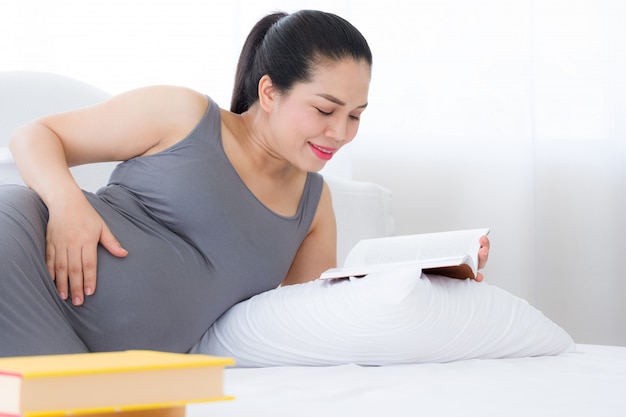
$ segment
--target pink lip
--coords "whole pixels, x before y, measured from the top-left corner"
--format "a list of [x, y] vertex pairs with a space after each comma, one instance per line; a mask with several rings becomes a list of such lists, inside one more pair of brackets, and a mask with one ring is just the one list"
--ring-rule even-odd
[[330, 160], [333, 156], [337, 149], [333, 148], [316, 145], [309, 143], [310, 146], [314, 154], [319, 158], [326, 161]]

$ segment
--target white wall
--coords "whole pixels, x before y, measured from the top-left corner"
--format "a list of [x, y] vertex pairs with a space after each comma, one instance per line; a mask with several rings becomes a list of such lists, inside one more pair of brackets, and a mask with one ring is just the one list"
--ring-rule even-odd
[[375, 60], [369, 107], [364, 116], [360, 136], [350, 147], [352, 178], [380, 183], [394, 191], [398, 233], [486, 226], [491, 227], [492, 252], [485, 279], [529, 300], [572, 334], [578, 342], [626, 345], [626, 286], [621, 267], [626, 251], [626, 85], [626, 2], [618, 0], [525, 0], [305, 1], [105, 0], [1, 0], [0, 5], [0, 70], [45, 70], [79, 78], [113, 93], [153, 83], [181, 84], [206, 92], [227, 108], [237, 54], [249, 27], [263, 14], [278, 9], [320, 8], [339, 13], [359, 27], [369, 40]]

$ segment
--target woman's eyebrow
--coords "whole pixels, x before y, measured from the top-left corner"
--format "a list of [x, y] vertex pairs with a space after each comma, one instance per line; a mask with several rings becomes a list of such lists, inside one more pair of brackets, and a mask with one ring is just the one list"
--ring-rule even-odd
[[[329, 94], [319, 93], [321, 94], [317, 94], [317, 96], [321, 97], [341, 106], [345, 106], [347, 104], [346, 103], [336, 97]], [[368, 104], [369, 103], [364, 104], [356, 107], [359, 108], [366, 108]]]

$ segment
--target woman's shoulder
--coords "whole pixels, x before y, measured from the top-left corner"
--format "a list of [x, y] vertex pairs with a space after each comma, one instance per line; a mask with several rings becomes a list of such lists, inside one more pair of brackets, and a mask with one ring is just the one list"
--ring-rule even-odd
[[203, 114], [209, 105], [216, 105], [207, 94], [198, 91], [188, 87], [175, 85], [151, 85], [134, 89], [120, 94], [113, 102], [137, 104], [148, 110], [152, 109], [156, 114], [169, 115], [179, 117], [183, 114], [193, 118]]
[[198, 91], [188, 87], [175, 85], [154, 85], [137, 89], [144, 94], [147, 99], [152, 99], [169, 107], [180, 109], [186, 113], [193, 109], [197, 112], [203, 113], [212, 101], [207, 94]]
[[156, 125], [168, 127], [160, 130], [161, 137], [158, 143], [143, 155], [148, 155], [157, 153], [172, 146], [187, 137], [205, 117], [210, 108], [217, 105], [209, 96], [187, 87], [168, 85], [154, 85], [137, 89], [127, 93], [136, 95], [138, 99], [133, 101], [145, 104], [146, 111], [152, 113]]

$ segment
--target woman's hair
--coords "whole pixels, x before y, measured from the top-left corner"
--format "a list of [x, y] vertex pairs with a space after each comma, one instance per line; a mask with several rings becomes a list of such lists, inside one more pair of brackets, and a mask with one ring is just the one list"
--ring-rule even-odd
[[265, 74], [270, 77], [274, 86], [281, 92], [289, 91], [295, 83], [310, 81], [316, 65], [322, 64], [325, 60], [332, 62], [347, 58], [365, 61], [371, 68], [372, 62], [372, 54], [365, 38], [354, 26], [344, 19], [333, 14], [314, 10], [302, 10], [292, 14], [278, 12], [265, 16], [253, 27], [245, 42], [238, 62], [231, 104], [231, 111], [240, 114], [246, 111], [258, 98], [258, 82]]

